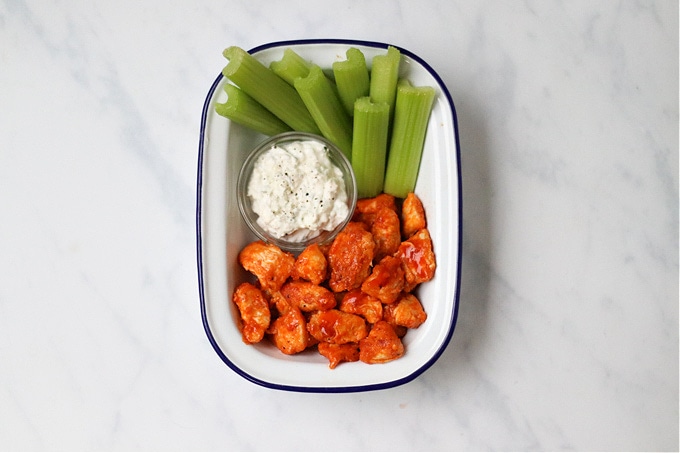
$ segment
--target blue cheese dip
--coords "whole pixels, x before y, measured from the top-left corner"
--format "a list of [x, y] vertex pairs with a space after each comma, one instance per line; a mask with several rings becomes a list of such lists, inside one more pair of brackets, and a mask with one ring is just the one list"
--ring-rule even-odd
[[305, 241], [319, 235], [324, 230], [332, 230], [348, 216], [348, 198], [341, 169], [332, 163], [327, 154], [327, 149], [323, 143], [313, 140], [301, 140], [274, 146], [262, 154], [256, 161], [247, 189], [247, 193], [252, 203], [252, 209], [259, 216], [257, 223], [276, 238], [297, 242]]

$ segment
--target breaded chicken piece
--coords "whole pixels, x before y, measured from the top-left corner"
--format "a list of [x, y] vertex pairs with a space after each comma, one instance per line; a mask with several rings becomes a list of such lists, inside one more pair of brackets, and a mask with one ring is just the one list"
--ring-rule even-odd
[[383, 314], [383, 319], [393, 326], [402, 326], [408, 328], [417, 328], [428, 318], [421, 303], [417, 297], [411, 293], [402, 293], [398, 300], [394, 303], [384, 307]]
[[328, 253], [328, 261], [330, 272], [329, 287], [335, 292], [347, 291], [359, 287], [369, 274], [375, 251], [375, 245], [372, 235], [361, 222], [349, 222], [345, 228], [334, 238]]
[[269, 294], [269, 303], [270, 309], [272, 313], [272, 318], [274, 318], [279, 314], [285, 313], [289, 308], [290, 304], [286, 298], [282, 295], [280, 291], [276, 291]]
[[239, 285], [234, 292], [232, 296], [232, 300], [238, 308], [240, 313], [242, 338], [244, 343], [249, 344], [257, 343], [262, 340], [271, 320], [271, 315], [269, 307], [269, 303], [260, 289], [251, 283], [246, 282]]
[[382, 193], [372, 198], [365, 198], [357, 200], [355, 211], [351, 221], [362, 222], [370, 229], [378, 212], [383, 208], [386, 207], [396, 212], [397, 210], [396, 200], [394, 196], [384, 193]]
[[388, 362], [400, 358], [404, 353], [404, 347], [401, 341], [390, 324], [384, 321], [378, 321], [372, 328], [367, 337], [359, 342], [360, 352], [360, 360], [365, 363], [372, 364]]
[[346, 313], [336, 309], [332, 309], [327, 311], [321, 311], [313, 313], [308, 320], [307, 328], [310, 334], [319, 341], [338, 344], [357, 342], [366, 337], [368, 333], [368, 328], [364, 319], [357, 315]]
[[238, 259], [242, 267], [256, 276], [262, 289], [267, 292], [271, 292], [278, 291], [291, 274], [295, 261], [295, 257], [290, 253], [282, 251], [278, 246], [260, 241], [255, 241], [245, 246], [238, 255]]
[[436, 268], [436, 261], [429, 232], [427, 229], [421, 229], [413, 235], [407, 240], [402, 242], [395, 256], [401, 259], [404, 265], [405, 277], [405, 282], [404, 291], [409, 292], [413, 290], [418, 284], [431, 280], [433, 278]]
[[329, 360], [329, 368], [334, 369], [340, 362], [354, 362], [359, 361], [359, 344], [357, 343], [334, 344], [334, 343], [322, 342], [318, 344], [318, 352]]
[[418, 231], [427, 227], [425, 212], [421, 200], [413, 193], [409, 193], [403, 202], [401, 210], [402, 233], [404, 238], [408, 238]]
[[402, 239], [400, 218], [396, 211], [387, 207], [382, 207], [377, 212], [370, 228], [376, 247], [374, 261], [377, 262], [386, 256], [392, 255], [397, 251]]
[[289, 355], [295, 354], [301, 352], [306, 349], [309, 343], [309, 334], [307, 330], [305, 318], [300, 310], [294, 306], [290, 306], [288, 310], [273, 321], [270, 331], [272, 342], [283, 353]]
[[326, 288], [307, 281], [289, 281], [282, 286], [280, 292], [287, 300], [290, 304], [297, 307], [304, 312], [309, 312], [321, 310], [326, 310], [336, 307], [337, 301], [334, 293]]
[[383, 304], [392, 304], [399, 296], [404, 287], [405, 281], [405, 273], [403, 268], [401, 259], [393, 256], [385, 256], [378, 264], [374, 266], [371, 273], [364, 281], [361, 286], [361, 290], [367, 294], [379, 299]]
[[296, 280], [306, 280], [318, 285], [322, 283], [327, 278], [327, 259], [321, 247], [316, 242], [305, 248], [298, 256], [295, 262], [293, 269], [291, 273], [291, 277]]
[[368, 294], [357, 288], [346, 293], [344, 295], [338, 308], [344, 312], [362, 316], [367, 322], [372, 324], [382, 319], [383, 317], [383, 306], [380, 300]]

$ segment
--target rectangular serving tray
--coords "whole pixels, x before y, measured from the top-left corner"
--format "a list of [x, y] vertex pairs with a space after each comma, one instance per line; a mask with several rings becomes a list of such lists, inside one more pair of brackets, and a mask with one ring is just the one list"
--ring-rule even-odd
[[[413, 85], [432, 85], [437, 92], [429, 123], [415, 192], [423, 202], [437, 260], [435, 278], [417, 288], [416, 293], [428, 315], [427, 321], [417, 329], [411, 329], [403, 340], [407, 352], [402, 358], [385, 364], [369, 365], [361, 362], [343, 363], [333, 370], [329, 369], [327, 359], [312, 350], [288, 357], [266, 341], [256, 345], [243, 344], [237, 325], [238, 313], [230, 299], [235, 286], [249, 277], [237, 262], [237, 254], [246, 244], [256, 239], [241, 218], [236, 199], [236, 184], [238, 173], [247, 153], [265, 137], [215, 114], [215, 103], [227, 99], [223, 87], [228, 81], [220, 74], [209, 89], [202, 112], [198, 160], [196, 221], [198, 278], [201, 313], [205, 332], [216, 353], [227, 366], [246, 379], [264, 387], [301, 392], [354, 392], [389, 388], [411, 381], [435, 363], [451, 340], [458, 314], [461, 265], [462, 207], [460, 156], [456, 111], [450, 94], [442, 80], [428, 64], [408, 50], [398, 47], [402, 54], [400, 75], [409, 79]], [[280, 59], [285, 48], [291, 48], [304, 58], [329, 70], [333, 62], [346, 59], [345, 51], [351, 46], [362, 50], [369, 65], [373, 56], [385, 53], [388, 45], [384, 43], [346, 40], [275, 41], [248, 51], [265, 64]]]

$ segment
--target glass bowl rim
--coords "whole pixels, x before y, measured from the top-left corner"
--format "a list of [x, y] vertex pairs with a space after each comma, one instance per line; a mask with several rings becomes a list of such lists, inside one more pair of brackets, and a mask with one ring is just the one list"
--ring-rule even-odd
[[[351, 221], [356, 205], [358, 197], [355, 175], [350, 161], [339, 147], [323, 136], [311, 133], [298, 131], [290, 131], [268, 137], [255, 146], [248, 154], [239, 171], [237, 182], [237, 199], [239, 211], [243, 220], [252, 232], [262, 241], [273, 244], [285, 251], [293, 253], [299, 253], [307, 247], [315, 243], [322, 245], [330, 243], [345, 226]], [[323, 144], [332, 163], [342, 171], [347, 196], [348, 214], [333, 230], [325, 230], [315, 236], [302, 241], [293, 241], [273, 236], [257, 223], [257, 214], [252, 211], [246, 189], [255, 163], [260, 156], [274, 145], [282, 143], [291, 143], [296, 141], [315, 141]]]

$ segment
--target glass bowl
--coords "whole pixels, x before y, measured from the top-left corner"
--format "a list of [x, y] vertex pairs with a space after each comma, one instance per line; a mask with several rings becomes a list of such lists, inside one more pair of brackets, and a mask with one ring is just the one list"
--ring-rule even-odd
[[[336, 145], [319, 135], [300, 132], [287, 132], [270, 137], [259, 144], [248, 154], [240, 170], [237, 183], [237, 199], [239, 210], [246, 224], [259, 239], [292, 253], [299, 253], [312, 243], [327, 244], [342, 230], [351, 219], [356, 205], [357, 197], [356, 180], [349, 160]], [[318, 157], [322, 160], [327, 157], [326, 166], [307, 159]], [[323, 184], [324, 176], [330, 176], [333, 181]], [[282, 162], [290, 165], [287, 170], [278, 166]], [[337, 176], [341, 176], [340, 184], [336, 186]]]

